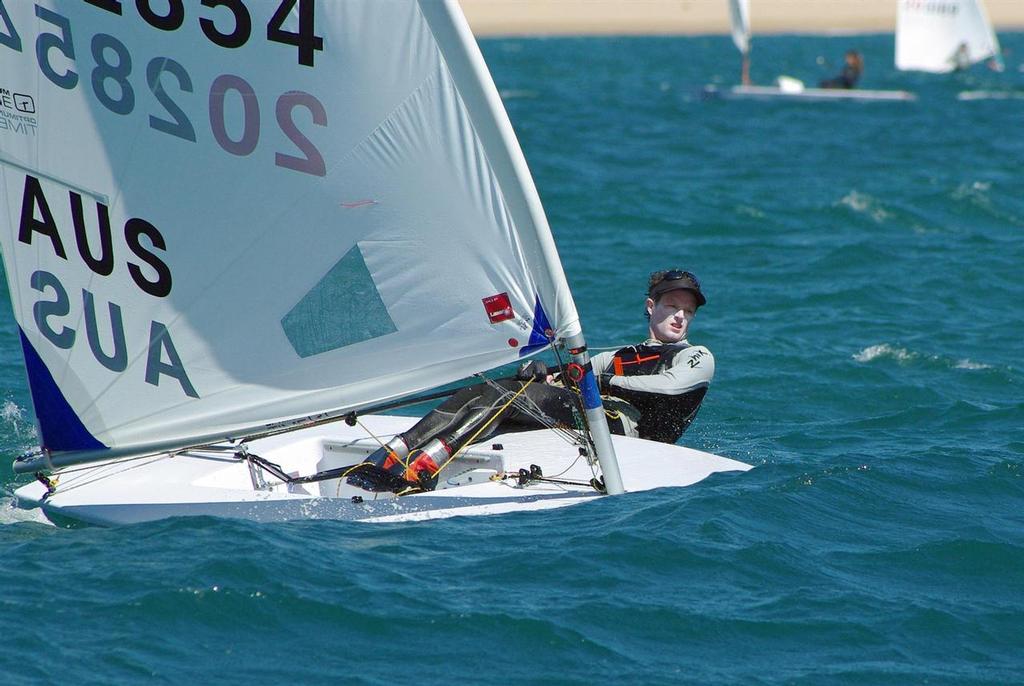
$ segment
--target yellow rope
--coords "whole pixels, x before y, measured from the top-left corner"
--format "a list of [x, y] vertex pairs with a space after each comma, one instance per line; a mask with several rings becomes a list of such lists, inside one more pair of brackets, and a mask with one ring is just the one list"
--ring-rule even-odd
[[511, 405], [526, 389], [533, 381], [532, 378], [522, 385], [524, 386], [517, 392], [501, 407], [499, 411], [486, 422], [464, 443], [463, 447], [453, 453], [431, 476], [435, 477], [449, 464], [456, 458], [456, 456], [472, 443], [484, 430], [507, 410]]
[[368, 435], [372, 437], [382, 447], [386, 447], [385, 443], [371, 431], [370, 431], [368, 427], [359, 420], [358, 416], [355, 416], [355, 422], [362, 428], [366, 431]]

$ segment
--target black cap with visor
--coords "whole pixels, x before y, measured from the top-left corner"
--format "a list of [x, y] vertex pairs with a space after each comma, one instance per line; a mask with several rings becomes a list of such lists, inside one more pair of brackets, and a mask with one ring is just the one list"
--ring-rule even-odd
[[675, 290], [687, 290], [693, 293], [696, 299], [698, 308], [706, 304], [706, 299], [701, 289], [700, 281], [692, 272], [673, 269], [653, 273], [650, 278], [648, 297], [656, 301], [662, 294]]

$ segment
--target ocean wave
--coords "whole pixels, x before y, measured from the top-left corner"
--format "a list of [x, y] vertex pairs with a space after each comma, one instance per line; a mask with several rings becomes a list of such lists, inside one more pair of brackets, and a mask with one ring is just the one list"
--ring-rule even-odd
[[853, 355], [853, 359], [859, 362], [869, 362], [881, 358], [888, 358], [903, 362], [910, 361], [919, 357], [917, 353], [909, 351], [904, 348], [893, 347], [888, 344], [877, 344], [865, 348]]
[[499, 92], [502, 100], [521, 99], [536, 99], [539, 95], [538, 91], [523, 89], [506, 89]]
[[855, 212], [866, 215], [877, 223], [882, 223], [891, 217], [891, 213], [884, 208], [879, 200], [869, 195], [856, 190], [852, 190], [836, 203], [836, 206], [843, 206], [847, 207]]
[[952, 199], [957, 200], [967, 200], [985, 208], [991, 208], [991, 200], [989, 196], [989, 192], [992, 186], [991, 182], [974, 181], [969, 183], [965, 182], [958, 185], [951, 194]]
[[764, 210], [760, 209], [760, 208], [745, 204], [740, 204], [735, 209], [736, 214], [745, 217], [757, 219], [763, 219], [767, 216]]
[[974, 361], [967, 358], [957, 359], [946, 358], [938, 355], [927, 355], [888, 344], [876, 344], [865, 348], [851, 356], [857, 362], [866, 363], [881, 359], [891, 359], [903, 364], [911, 363], [918, 360], [942, 364], [956, 369], [973, 370], [981, 370], [992, 369], [991, 365]]
[[786, 482], [781, 483], [773, 488], [784, 491], [806, 487], [813, 486], [819, 481], [836, 477], [842, 478], [857, 472], [866, 472], [872, 470], [869, 464], [858, 464], [853, 466], [843, 465], [836, 465], [813, 471], [806, 471]]
[[956, 186], [948, 195], [955, 205], [966, 206], [982, 213], [987, 216], [1019, 226], [1022, 218], [1008, 208], [1008, 204], [1013, 202], [1012, 197], [1003, 189], [997, 188], [994, 192], [992, 182], [986, 181], [965, 181]]
[[964, 358], [955, 362], [954, 367], [959, 369], [978, 370], [991, 368], [991, 366], [983, 363], [974, 362], [966, 358]]

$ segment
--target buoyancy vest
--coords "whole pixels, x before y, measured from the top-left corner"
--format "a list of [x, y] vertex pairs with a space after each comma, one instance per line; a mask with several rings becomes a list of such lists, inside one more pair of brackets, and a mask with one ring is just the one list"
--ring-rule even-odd
[[[640, 438], [674, 444], [693, 421], [707, 391], [707, 385], [703, 384], [679, 394], [671, 394], [649, 391], [634, 390], [613, 386], [610, 393], [634, 406], [640, 413], [637, 431]], [[685, 345], [672, 345], [652, 346], [640, 344], [625, 347], [616, 352], [612, 361], [612, 368], [615, 375], [628, 377], [659, 374], [673, 366], [676, 356], [691, 346]]]

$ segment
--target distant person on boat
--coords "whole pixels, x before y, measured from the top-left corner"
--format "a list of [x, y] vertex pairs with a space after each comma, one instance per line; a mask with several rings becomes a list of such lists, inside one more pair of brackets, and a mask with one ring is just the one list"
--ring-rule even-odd
[[863, 71], [863, 59], [860, 53], [854, 50], [848, 50], [845, 54], [844, 61], [844, 65], [840, 74], [833, 78], [824, 80], [820, 82], [820, 88], [845, 89], [854, 89]]
[[[970, 68], [973, 64], [970, 53], [969, 47], [966, 42], [961, 42], [948, 61], [952, 64], [953, 72], [965, 71]], [[1000, 72], [1004, 71], [1005, 67], [1001, 54], [997, 52], [990, 57], [986, 62], [986, 66], [993, 71]]]
[[962, 71], [967, 69], [972, 65], [969, 49], [966, 42], [961, 42], [950, 59], [954, 71]]
[[[645, 315], [648, 320], [648, 337], [644, 342], [596, 355], [590, 360], [602, 394], [611, 433], [674, 444], [693, 421], [714, 375], [715, 361], [708, 348], [687, 342], [690, 323], [706, 300], [697, 277], [690, 272], [673, 269], [650, 274], [645, 301]], [[412, 487], [430, 491], [436, 486], [437, 476], [453, 455], [471, 441], [480, 442], [498, 431], [530, 430], [559, 426], [576, 428], [583, 413], [577, 388], [567, 379], [549, 376], [543, 362], [535, 361], [522, 365], [517, 376], [463, 387], [407, 431], [396, 436], [370, 456], [348, 476], [348, 483], [373, 491], [400, 491]]]

